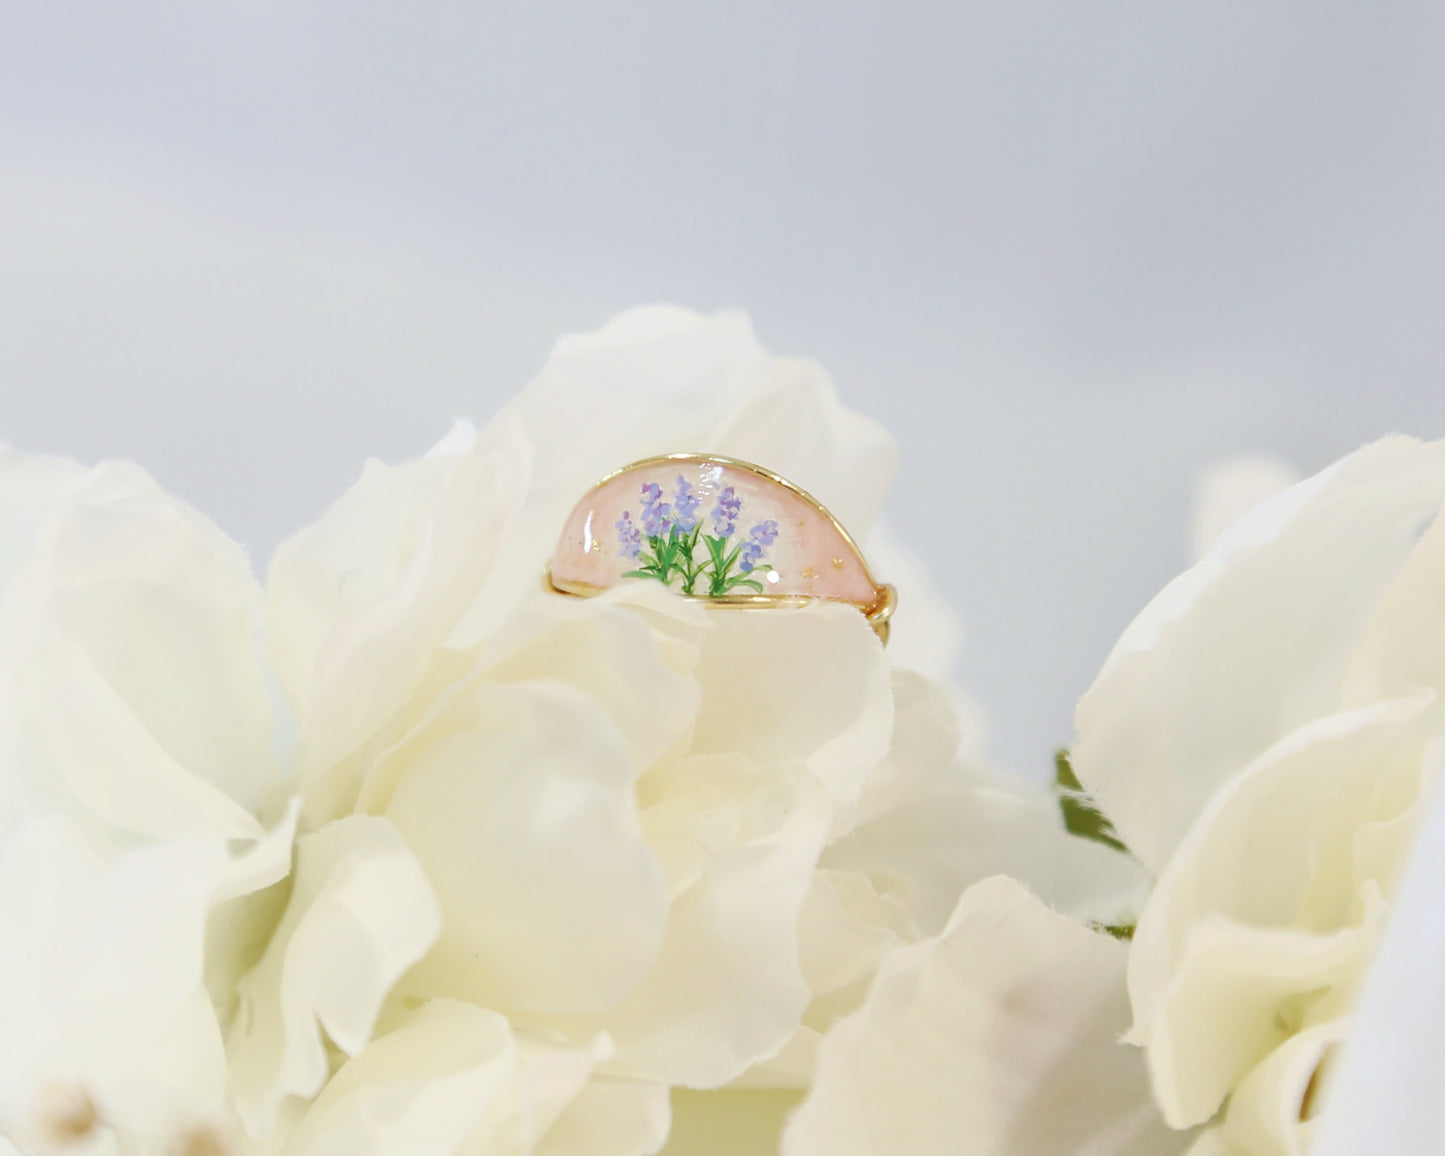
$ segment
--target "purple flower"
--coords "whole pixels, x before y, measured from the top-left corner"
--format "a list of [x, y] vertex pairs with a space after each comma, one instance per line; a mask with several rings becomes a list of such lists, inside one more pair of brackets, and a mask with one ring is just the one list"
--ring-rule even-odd
[[742, 500], [736, 496], [734, 487], [728, 486], [719, 495], [717, 504], [710, 513], [714, 523], [715, 534], [720, 537], [729, 537], [734, 531]]
[[622, 556], [628, 558], [636, 558], [639, 553], [641, 542], [641, 537], [637, 526], [632, 523], [629, 511], [624, 511], [621, 517], [614, 525], [618, 532], [619, 549]]
[[643, 532], [651, 539], [667, 532], [670, 509], [669, 504], [660, 501], [661, 487], [655, 482], [648, 482], [641, 487], [642, 503], [641, 519]]
[[744, 572], [749, 572], [756, 568], [765, 550], [775, 542], [778, 534], [778, 523], [770, 519], [752, 526], [749, 532], [749, 540], [742, 549], [739, 560], [739, 569]]
[[690, 533], [697, 524], [696, 512], [701, 503], [701, 499], [693, 494], [691, 484], [686, 481], [684, 477], [679, 475], [676, 480], [676, 489], [673, 504], [673, 526], [682, 533]]

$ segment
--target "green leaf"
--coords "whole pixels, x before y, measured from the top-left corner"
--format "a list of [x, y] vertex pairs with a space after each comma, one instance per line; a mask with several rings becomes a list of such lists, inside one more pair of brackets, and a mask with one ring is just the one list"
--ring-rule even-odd
[[1068, 751], [1062, 748], [1055, 754], [1055, 773], [1054, 790], [1058, 798], [1066, 829], [1073, 835], [1094, 841], [1126, 853], [1128, 849], [1109, 820], [1101, 813], [1078, 779], [1072, 767]]
[[709, 577], [709, 594], [715, 596], [723, 593], [727, 570], [723, 557], [723, 551], [725, 547], [725, 539], [717, 536], [707, 536], [704, 540], [710, 556], [711, 570]]
[[1121, 941], [1131, 941], [1134, 935], [1136, 924], [1131, 922], [1127, 923], [1107, 924], [1093, 921], [1090, 925], [1093, 930], [1110, 936]]
[[710, 560], [716, 565], [720, 560], [721, 556], [720, 552], [721, 540], [713, 536], [708, 536], [702, 539], [708, 551]]
[[759, 593], [764, 592], [764, 587], [760, 582], [744, 575], [735, 575], [727, 580], [723, 593], [727, 593], [739, 587], [746, 586]]

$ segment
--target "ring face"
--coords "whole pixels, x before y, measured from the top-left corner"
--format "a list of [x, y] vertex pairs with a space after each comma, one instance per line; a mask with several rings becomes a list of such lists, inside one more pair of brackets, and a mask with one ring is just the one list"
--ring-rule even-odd
[[764, 606], [825, 599], [854, 604], [880, 626], [892, 609], [893, 590], [875, 583], [854, 541], [832, 515], [805, 491], [761, 467], [723, 456], [687, 453], [649, 459], [629, 465], [604, 479], [585, 495], [567, 519], [547, 573], [552, 586], [564, 594], [595, 595], [626, 579], [656, 580], [681, 595], [727, 605]]

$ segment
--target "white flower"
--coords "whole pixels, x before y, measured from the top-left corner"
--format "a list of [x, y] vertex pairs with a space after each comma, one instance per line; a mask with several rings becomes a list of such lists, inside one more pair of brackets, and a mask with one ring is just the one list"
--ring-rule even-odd
[[[433, 457], [394, 469], [377, 466], [316, 526], [282, 547], [271, 569], [268, 626], [275, 665], [296, 711], [307, 822], [291, 911], [243, 989], [249, 1010], [230, 1041], [242, 1110], [254, 1134], [266, 1135], [288, 1096], [315, 1097], [328, 1078], [317, 1029], [329, 966], [321, 937], [307, 953], [298, 942], [311, 917], [307, 846], [365, 815], [407, 849], [435, 895], [439, 925], [403, 935], [396, 914], [351, 910], [375, 935], [351, 955], [375, 960], [383, 942], [413, 964], [401, 980], [380, 965], [360, 969], [376, 981], [359, 999], [357, 1041], [327, 1034], [351, 1059], [335, 1078], [369, 1083], [373, 1049], [408, 1033], [416, 1016], [469, 1019], [440, 1007], [484, 1009], [506, 1027], [505, 1051], [549, 1049], [581, 1074], [569, 1100], [542, 1113], [508, 1075], [446, 1126], [476, 1138], [494, 1127], [563, 1151], [599, 1142], [591, 1118], [615, 1120], [605, 1151], [648, 1150], [667, 1134], [671, 1085], [719, 1086], [774, 1055], [798, 1030], [810, 993], [799, 963], [799, 926], [825, 840], [854, 808], [864, 780], [887, 752], [892, 724], [891, 678], [880, 644], [856, 610], [826, 606], [772, 615], [710, 614], [646, 586], [585, 602], [541, 594], [538, 577], [568, 508], [594, 479], [628, 458], [689, 445], [761, 458], [852, 509], [861, 530], [874, 513], [893, 450], [882, 431], [841, 411], [818, 370], [765, 357], [742, 322], [659, 310], [629, 315], [588, 341], [568, 340], [531, 390], [476, 438], [454, 438]], [[313, 1112], [365, 1111], [359, 1091], [340, 1102], [327, 1090], [295, 1128], [294, 1150], [323, 1142]], [[288, 1022], [259, 1012], [290, 999], [311, 1009]], [[415, 1116], [412, 1146], [442, 1126], [435, 1112]], [[589, 411], [585, 427], [559, 445], [558, 432]], [[381, 906], [400, 883], [365, 889]], [[384, 1034], [365, 1045], [379, 1017]]]
[[[757, 459], [806, 486], [866, 540], [891, 469], [893, 444], [875, 424], [842, 409], [819, 368], [765, 355], [743, 318], [656, 309], [631, 312], [593, 336], [564, 340], [536, 382], [484, 430], [461, 427], [427, 458], [393, 467], [374, 463], [328, 513], [277, 550], [262, 599], [238, 550], [131, 470], [104, 466], [87, 485], [122, 479], [125, 519], [114, 521], [110, 497], [73, 512], [82, 472], [17, 457], [0, 501], [15, 527], [3, 539], [5, 814], [14, 830], [0, 874], [0, 922], [22, 930], [0, 948], [0, 1003], [58, 1009], [17, 1023], [0, 1065], [0, 1102], [22, 1147], [85, 1125], [120, 1152], [152, 1153], [207, 1137], [239, 1152], [600, 1156], [708, 1150], [720, 1119], [767, 1151], [822, 1072], [808, 1116], [815, 1129], [870, 1058], [834, 1029], [888, 1011], [869, 991], [897, 952], [979, 955], [948, 988], [1003, 1012], [1009, 998], [1067, 1001], [1054, 976], [1012, 997], [995, 980], [1015, 959], [1039, 965], [1032, 937], [993, 941], [954, 908], [961, 890], [1003, 870], [1021, 877], [1043, 901], [1084, 920], [1126, 913], [1140, 879], [1122, 856], [1065, 835], [1053, 800], [967, 763], [947, 689], [897, 663], [944, 668], [954, 628], [910, 577], [895, 647], [888, 653], [854, 607], [826, 604], [756, 613], [701, 608], [645, 582], [582, 601], [541, 591], [541, 570], [569, 507], [598, 477], [631, 459], [684, 448]], [[1021, 1112], [1054, 1104], [1056, 1089], [1023, 1090], [1004, 1112], [939, 1080], [910, 1100], [875, 1105], [870, 1151], [896, 1151], [900, 1109], [929, 1115], [937, 1136], [960, 1118], [1014, 1156], [1035, 1150], [1005, 1141]], [[1043, 936], [1064, 935], [1098, 976], [1049, 1048], [1086, 1049], [1078, 1034], [1117, 994], [1119, 948], [1014, 888], [1006, 897]], [[1027, 1080], [1035, 1053], [976, 1033], [949, 1042], [951, 1071]], [[100, 1014], [134, 985], [140, 994], [113, 1023]], [[56, 1030], [68, 1007], [86, 1016], [70, 1037]], [[1061, 1129], [1078, 1124], [1080, 1104], [1057, 1103]], [[1127, 1073], [1122, 1100], [1136, 1106], [1143, 1083]], [[1098, 1049], [1125, 1065], [1132, 1055], [1106, 1039]], [[43, 870], [56, 897], [29, 884]]]
[[1116, 1042], [1128, 1013], [1123, 981], [1126, 946], [1050, 910], [1014, 881], [994, 876], [967, 890], [939, 937], [893, 952], [884, 960], [862, 1010], [839, 1025], [823, 1042], [816, 1089], [789, 1124], [783, 1151], [790, 1156], [871, 1156], [882, 1153], [1036, 1156], [1059, 1153], [1162, 1155], [1183, 1150], [1179, 1139], [1162, 1126], [1150, 1103], [1139, 1057]]
[[223, 993], [235, 975], [220, 951], [213, 967], [206, 947], [244, 943], [257, 925], [257, 905], [246, 898], [285, 877], [294, 813], [286, 817], [265, 676], [254, 642], [258, 591], [242, 552], [202, 519], [167, 496], [139, 469], [114, 462], [92, 470], [0, 450], [0, 927], [0, 1129], [26, 1149], [83, 1141], [138, 1150], [146, 1143], [230, 1126], [220, 1024], [207, 987]]
[[1370, 446], [1260, 506], [1228, 530], [1201, 561], [1162, 592], [1126, 632], [1098, 680], [1079, 705], [1075, 765], [1128, 844], [1160, 877], [1138, 923], [1129, 966], [1134, 1042], [1145, 1047], [1156, 1096], [1167, 1121], [1180, 1128], [1214, 1121], [1196, 1151], [1257, 1156], [1303, 1152], [1325, 1094], [1335, 1045], [1343, 1038], [1439, 762], [1445, 721], [1445, 545], [1445, 446], [1392, 438]]
[[[354, 1023], [376, 1027], [333, 1041], [347, 1059], [328, 1083], [318, 1062], [287, 1068], [290, 1054], [317, 1055], [322, 987], [300, 978], [330, 970], [296, 945], [308, 915], [288, 915], [263, 964], [242, 986], [257, 1007], [284, 999], [288, 972], [312, 991], [312, 1011], [290, 1024], [249, 1014], [231, 1040], [243, 1112], [260, 1135], [275, 1117], [294, 1130], [288, 1152], [328, 1151], [332, 1135], [350, 1136], [351, 1151], [409, 1151], [459, 1135], [476, 1150], [605, 1153], [684, 1152], [710, 1119], [747, 1120], [776, 1140], [784, 1117], [811, 1085], [819, 1040], [863, 999], [879, 962], [899, 946], [941, 929], [963, 886], [999, 870], [1017, 869], [1053, 900], [1085, 914], [1115, 915], [1136, 880], [1120, 857], [1064, 836], [1051, 799], [955, 764], [959, 739], [946, 699], [918, 676], [895, 671], [861, 614], [839, 605], [758, 614], [706, 611], [643, 583], [588, 601], [541, 594], [540, 568], [572, 503], [597, 478], [626, 460], [684, 447], [759, 459], [807, 486], [862, 535], [877, 512], [893, 453], [886, 434], [840, 407], [818, 369], [765, 356], [741, 319], [648, 309], [627, 315], [592, 337], [565, 340], [534, 385], [475, 438], [463, 431], [426, 460], [394, 468], [375, 467], [321, 522], [278, 550], [268, 589], [273, 657], [297, 714], [307, 823], [297, 882], [306, 876], [306, 843], [363, 816], [406, 846], [435, 893], [439, 925], [389, 937], [416, 960], [379, 1003], [394, 969], [372, 964]], [[433, 1091], [410, 1044], [449, 1031], [476, 1032], [476, 1049], [427, 1073], [486, 1089], [422, 1111]], [[359, 924], [400, 932], [395, 916], [355, 911]], [[928, 655], [929, 619], [915, 606], [918, 653]], [[383, 1100], [396, 1127], [365, 1129]], [[366, 939], [352, 957], [376, 960], [382, 943]]]

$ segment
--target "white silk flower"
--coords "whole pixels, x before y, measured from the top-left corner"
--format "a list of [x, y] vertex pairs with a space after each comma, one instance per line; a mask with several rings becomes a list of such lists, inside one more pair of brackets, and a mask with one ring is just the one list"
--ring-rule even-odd
[[1445, 445], [1392, 437], [1366, 447], [1258, 506], [1232, 525], [1198, 563], [1167, 587], [1128, 629], [1079, 709], [1075, 766], [1129, 846], [1159, 878], [1139, 919], [1128, 968], [1133, 1043], [1143, 1047], [1162, 1114], [1174, 1128], [1204, 1127], [1191, 1151], [1198, 1156], [1294, 1156], [1306, 1152], [1328, 1109], [1330, 1082], [1445, 749], [1445, 520]]
[[1064, 833], [1053, 798], [982, 767], [946, 677], [953, 624], [919, 565], [885, 544], [869, 555], [880, 575], [908, 575], [896, 636], [887, 651], [856, 609], [827, 603], [751, 614], [699, 606], [641, 581], [588, 600], [542, 591], [540, 573], [569, 507], [598, 478], [627, 461], [684, 448], [757, 460], [808, 488], [865, 542], [877, 519], [896, 451], [879, 426], [843, 408], [820, 368], [764, 353], [744, 318], [655, 307], [561, 342], [537, 379], [482, 430], [460, 427], [424, 459], [371, 465], [323, 517], [277, 549], [262, 591], [239, 548], [129, 465], [81, 468], [12, 453], [0, 475], [0, 625], [6, 681], [0, 701], [0, 922], [0, 1125], [22, 1151], [154, 1152], [634, 1156], [718, 1152], [958, 1152], [1043, 1156], [1069, 1135], [1097, 1154], [1145, 1153], [1161, 1131], [1137, 1054], [1122, 1044], [1125, 948], [1087, 925], [1130, 913], [1142, 879], [1125, 857]]

